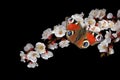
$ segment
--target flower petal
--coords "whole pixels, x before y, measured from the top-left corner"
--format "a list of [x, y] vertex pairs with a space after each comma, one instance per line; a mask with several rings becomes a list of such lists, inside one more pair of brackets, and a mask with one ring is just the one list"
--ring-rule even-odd
[[120, 18], [120, 8], [117, 13], [117, 17]]
[[33, 68], [38, 67], [38, 63], [34, 62], [29, 62], [27, 66], [29, 68]]
[[34, 48], [34, 47], [31, 43], [27, 43], [25, 47], [24, 46], [24, 51], [26, 51], [26, 52]]

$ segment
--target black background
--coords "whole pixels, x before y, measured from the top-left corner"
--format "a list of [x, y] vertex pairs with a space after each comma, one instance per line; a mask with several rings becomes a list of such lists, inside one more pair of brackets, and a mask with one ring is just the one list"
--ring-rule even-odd
[[[115, 15], [117, 14], [117, 10], [120, 9], [120, 7], [115, 4], [119, 2], [115, 1], [95, 1], [91, 0], [89, 1], [83, 0], [85, 1], [80, 0], [74, 1], [70, 0], [68, 1], [52, 1], [30, 2], [31, 1], [25, 2], [15, 2], [9, 6], [7, 7], [8, 11], [8, 17], [9, 15], [8, 21], [10, 21], [10, 25], [8, 29], [10, 29], [8, 36], [10, 36], [10, 38], [6, 40], [8, 40], [12, 46], [10, 46], [12, 52], [10, 55], [12, 54], [12, 58], [13, 66], [11, 65], [12, 68], [9, 70], [15, 71], [15, 74], [11, 77], [18, 79], [24, 79], [26, 78], [27, 80], [32, 78], [35, 79], [41, 79], [43, 78], [44, 80], [51, 79], [64, 79], [73, 78], [73, 80], [75, 80], [78, 78], [96, 78], [97, 75], [99, 77], [97, 78], [112, 77], [110, 76], [119, 72], [120, 54], [119, 50], [120, 48], [120, 42], [115, 44], [114, 46], [115, 54], [108, 57], [102, 58], [99, 57], [100, 54], [97, 48], [97, 46], [90, 47], [87, 49], [80, 49], [75, 46], [72, 44], [68, 47], [63, 49], [59, 48], [58, 49], [54, 51], [54, 57], [46, 61], [47, 60], [38, 59], [39, 67], [38, 67], [34, 69], [30, 69], [25, 66], [28, 64], [20, 62], [19, 51], [23, 50], [23, 47], [29, 42], [33, 44], [33, 45], [37, 42], [41, 41], [41, 35], [44, 30], [50, 27], [51, 29], [55, 25], [59, 24], [63, 21], [64, 21], [66, 16], [70, 16], [76, 13], [79, 13], [84, 12], [86, 17], [88, 14], [92, 9], [103, 9], [103, 8], [107, 9], [107, 12], [111, 12]], [[86, 77], [90, 75], [92, 76], [88, 77]]]

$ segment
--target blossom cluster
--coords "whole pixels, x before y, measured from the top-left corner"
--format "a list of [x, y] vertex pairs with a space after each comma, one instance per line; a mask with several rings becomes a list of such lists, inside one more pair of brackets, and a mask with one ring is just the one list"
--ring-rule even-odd
[[65, 36], [66, 30], [65, 23], [67, 22], [63, 22], [61, 23], [63, 24], [54, 26], [53, 30], [50, 28], [47, 29], [43, 31], [42, 37], [41, 39], [45, 41], [45, 40], [49, 40], [48, 41], [46, 44], [42, 42], [37, 42], [34, 47], [31, 43], [27, 43], [24, 48], [24, 51], [20, 51], [21, 62], [28, 62], [28, 63], [27, 67], [30, 68], [34, 68], [38, 66], [37, 59], [39, 58], [43, 58], [41, 59], [47, 60], [52, 57], [53, 57], [53, 53], [52, 50], [54, 50], [58, 48], [58, 47], [65, 48], [63, 47], [68, 47], [70, 42], [71, 41], [66, 40], [68, 39], [62, 38]]
[[[95, 10], [91, 10], [88, 16], [89, 17], [83, 18], [84, 16], [83, 12], [80, 14], [75, 14], [71, 16], [72, 20], [74, 21], [74, 20], [80, 23], [82, 27], [85, 27], [86, 29], [87, 30], [95, 33], [102, 34], [102, 38], [104, 38], [99, 42], [98, 47], [99, 52], [102, 53], [101, 56], [102, 58], [102, 56], [114, 54], [113, 44], [120, 41], [120, 8], [118, 11], [116, 16], [115, 17], [112, 13], [108, 13], [107, 14], [106, 9], [93, 9]], [[105, 34], [102, 33], [104, 32]], [[68, 21], [70, 21], [69, 19]]]
[[[20, 55], [22, 63], [23, 62], [28, 62], [27, 68], [34, 68], [38, 66], [37, 59], [40, 58], [47, 60], [52, 57], [53, 57], [53, 52], [51, 52], [59, 47], [61, 48], [68, 47], [70, 42], [71, 41], [67, 40], [66, 36], [67, 28], [66, 30], [67, 23], [70, 23], [74, 21], [75, 20], [78, 22], [81, 24], [81, 27], [85, 27], [86, 29], [87, 30], [96, 33], [100, 33], [102, 35], [103, 39], [99, 42], [98, 47], [99, 52], [102, 53], [101, 56], [114, 54], [113, 44], [120, 41], [120, 8], [118, 11], [115, 17], [112, 13], [107, 13], [106, 9], [93, 9], [95, 10], [91, 10], [88, 16], [89, 17], [84, 18], [84, 14], [83, 12], [80, 14], [75, 14], [70, 17], [70, 18], [65, 21], [64, 21], [60, 24], [54, 26], [52, 30], [52, 28], [48, 28], [45, 30], [43, 32], [41, 40], [47, 41], [47, 43], [46, 44], [42, 42], [37, 42], [34, 47], [31, 43], [27, 43], [25, 47], [24, 46], [24, 51], [20, 51]], [[69, 20], [71, 18], [74, 20]], [[101, 33], [104, 32], [105, 32], [105, 34]]]

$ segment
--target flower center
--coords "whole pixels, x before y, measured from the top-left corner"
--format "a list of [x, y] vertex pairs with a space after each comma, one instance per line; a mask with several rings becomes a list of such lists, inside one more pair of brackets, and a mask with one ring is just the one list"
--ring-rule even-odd
[[59, 34], [62, 34], [63, 33], [61, 29], [59, 32]]
[[39, 49], [42, 50], [45, 48], [42, 46], [38, 46]]
[[107, 26], [106, 25], [106, 22], [103, 22], [103, 27]]
[[38, 54], [35, 53], [33, 53], [32, 56], [34, 57]]
[[94, 21], [90, 20], [87, 22], [91, 25], [94, 23], [92, 22]]
[[104, 44], [102, 47], [103, 49], [107, 49], [107, 48]]

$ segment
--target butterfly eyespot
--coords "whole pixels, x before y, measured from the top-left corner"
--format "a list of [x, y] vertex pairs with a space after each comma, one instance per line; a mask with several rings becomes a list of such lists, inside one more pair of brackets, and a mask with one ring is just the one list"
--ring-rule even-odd
[[95, 39], [96, 37], [96, 41], [98, 41], [98, 42], [102, 40], [102, 35], [96, 35]]
[[67, 36], [70, 36], [74, 34], [74, 32], [72, 31], [67, 31]]
[[88, 48], [90, 44], [88, 40], [87, 40], [83, 41], [82, 49], [83, 48]]
[[74, 21], [74, 19], [72, 18], [68, 18], [68, 23], [73, 23]]

